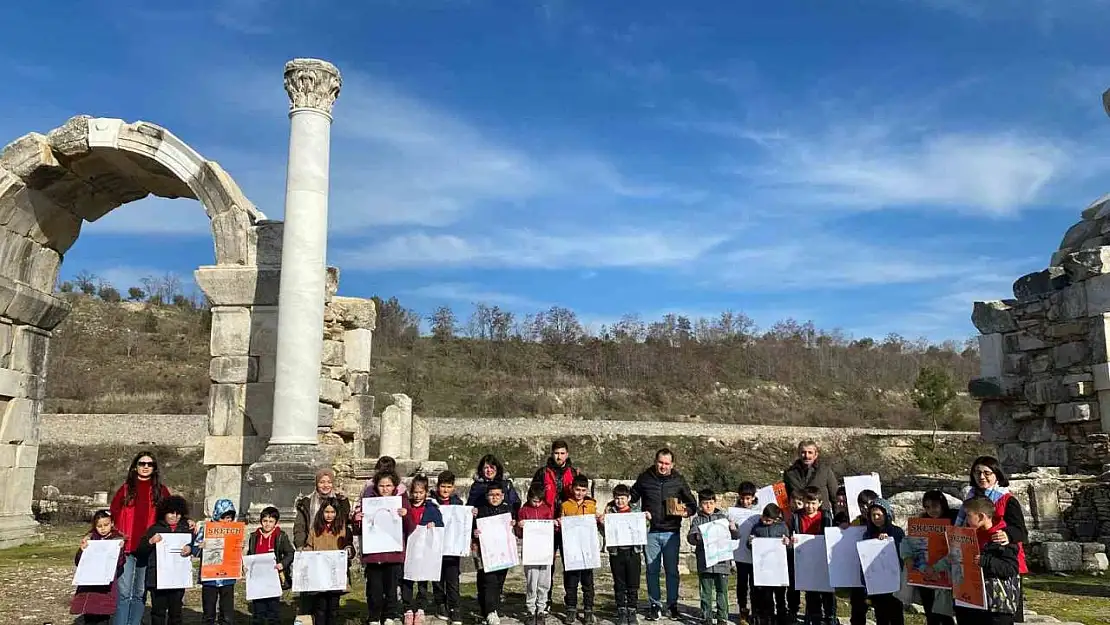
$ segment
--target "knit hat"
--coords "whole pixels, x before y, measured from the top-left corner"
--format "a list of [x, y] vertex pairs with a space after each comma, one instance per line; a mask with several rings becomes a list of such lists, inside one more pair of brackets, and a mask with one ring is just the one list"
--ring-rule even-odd
[[868, 508], [869, 512], [872, 509], [877, 507], [882, 509], [884, 513], [886, 522], [888, 524], [894, 524], [895, 518], [893, 508], [888, 500], [881, 498], [877, 498], [872, 502]]
[[233, 502], [228, 499], [224, 498], [216, 501], [214, 505], [212, 520], [215, 521], [219, 521], [224, 516], [229, 513], [235, 515], [236, 511]]

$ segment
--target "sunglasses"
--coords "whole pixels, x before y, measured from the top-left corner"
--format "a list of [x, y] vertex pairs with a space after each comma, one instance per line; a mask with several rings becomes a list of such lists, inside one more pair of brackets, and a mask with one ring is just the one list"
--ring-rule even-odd
[[138, 467], [148, 467], [152, 468], [155, 467], [155, 463], [152, 461], [140, 461], [136, 463], [137, 468]]

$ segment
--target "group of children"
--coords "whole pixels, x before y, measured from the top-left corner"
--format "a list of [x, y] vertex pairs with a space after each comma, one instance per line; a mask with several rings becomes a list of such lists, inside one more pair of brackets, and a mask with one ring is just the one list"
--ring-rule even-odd
[[[460, 557], [444, 556], [440, 581], [432, 583], [403, 580], [404, 551], [363, 555], [370, 623], [424, 625], [425, 610], [434, 607], [438, 618], [460, 625]], [[827, 527], [865, 526], [864, 538], [893, 539], [900, 549], [905, 535], [895, 524], [890, 504], [870, 490], [857, 497], [861, 516], [849, 520], [843, 488], [829, 510], [816, 486], [792, 494], [790, 519], [776, 503], [763, 505], [759, 521], [745, 537], [731, 520], [729, 526], [733, 539], [775, 538], [792, 547], [798, 534], [822, 535]], [[950, 625], [954, 613], [962, 623], [1006, 624], [1007, 602], [1016, 601], [1017, 545], [1000, 545], [989, 538], [1001, 529], [994, 521], [995, 505], [986, 497], [974, 497], [964, 504], [965, 525], [977, 529], [989, 603], [987, 612], [952, 607], [951, 592], [920, 589], [929, 622]], [[519, 510], [507, 500], [504, 484], [495, 481], [487, 484], [484, 501], [474, 508], [476, 519], [509, 513], [517, 536], [522, 536], [524, 524], [532, 520], [553, 520], [557, 530], [560, 518], [582, 515], [595, 516], [600, 529], [607, 514], [639, 512], [626, 485], [614, 486], [611, 502], [599, 513], [585, 477], [577, 476], [572, 484], [572, 498], [562, 502], [558, 514], [545, 500], [543, 487], [532, 487]], [[158, 506], [156, 523], [146, 532], [135, 555], [146, 565], [146, 587], [151, 597], [151, 625], [180, 625], [184, 590], [157, 589], [157, 548], [163, 533], [194, 533], [179, 557], [202, 557], [203, 523], [190, 529], [185, 499], [172, 495]], [[707, 564], [698, 526], [727, 518], [712, 490], [702, 489], [687, 539], [696, 549], [702, 615], [706, 625], [728, 625], [729, 604], [727, 591], [732, 562]], [[736, 562], [740, 619], [756, 625], [788, 625], [796, 622], [801, 606], [801, 594], [791, 587], [755, 586], [752, 563]], [[399, 510], [406, 540], [418, 526], [443, 527], [439, 505], [460, 505], [453, 472], [445, 471], [438, 476], [434, 496], [429, 497], [429, 482], [423, 475], [412, 478]], [[616, 625], [638, 625], [637, 610], [643, 552], [642, 546], [607, 546], [617, 613]], [[353, 536], [362, 514], [349, 520], [334, 497], [320, 502], [303, 549], [326, 551], [344, 550], [354, 560]], [[275, 507], [262, 510], [259, 527], [249, 535], [247, 554], [273, 553], [284, 589], [291, 588], [290, 570], [295, 552], [288, 536], [277, 526], [281, 515]], [[868, 595], [862, 587], [850, 589], [851, 623], [862, 625], [873, 608], [877, 625], [902, 625], [903, 605], [896, 595]], [[593, 570], [563, 571], [565, 625], [578, 621], [578, 591], [581, 587], [582, 624], [594, 625], [595, 589]], [[78, 587], [70, 612], [85, 615], [85, 623], [107, 622], [115, 608], [115, 582], [105, 587]], [[534, 625], [546, 622], [553, 566], [524, 566], [526, 607]], [[230, 623], [234, 612], [234, 580], [201, 581], [205, 624]], [[506, 570], [485, 571], [478, 557], [477, 600], [486, 625], [498, 625]], [[313, 616], [313, 625], [335, 625], [341, 591], [304, 593], [301, 606]], [[807, 625], [836, 624], [836, 594], [806, 591], [804, 619]], [[82, 540], [76, 561], [91, 540], [120, 539], [108, 510], [95, 513], [90, 533]], [[252, 601], [251, 609], [253, 625], [274, 625], [279, 622], [280, 597]], [[956, 519], [943, 493], [929, 490], [922, 499], [923, 517]], [[372, 495], [394, 496], [403, 485], [393, 470], [381, 470], [373, 477]], [[756, 485], [746, 481], [740, 485], [737, 506], [750, 509], [756, 507]], [[221, 498], [214, 507], [212, 521], [235, 520], [236, 512], [231, 501]], [[478, 532], [475, 528], [473, 550], [478, 555]], [[787, 559], [793, 581], [793, 559]]]

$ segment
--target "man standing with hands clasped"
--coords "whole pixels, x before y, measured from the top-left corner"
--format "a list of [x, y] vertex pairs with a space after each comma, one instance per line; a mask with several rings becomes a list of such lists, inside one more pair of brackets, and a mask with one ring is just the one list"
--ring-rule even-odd
[[815, 487], [819, 489], [823, 509], [831, 511], [838, 487], [837, 477], [830, 467], [818, 460], [820, 454], [818, 444], [812, 440], [803, 440], [797, 447], [798, 459], [782, 473], [787, 493], [803, 492], [809, 487]]
[[693, 515], [696, 509], [696, 502], [685, 478], [675, 469], [674, 454], [669, 448], [662, 448], [656, 452], [654, 465], [644, 470], [632, 486], [632, 503], [640, 502], [643, 511], [650, 513], [650, 524], [645, 553], [647, 568], [647, 587], [650, 603], [647, 620], [658, 620], [662, 615], [662, 605], [659, 579], [661, 564], [666, 576], [666, 605], [670, 618], [680, 618], [678, 608], [679, 580], [678, 561], [681, 538], [680, 533], [682, 519]]

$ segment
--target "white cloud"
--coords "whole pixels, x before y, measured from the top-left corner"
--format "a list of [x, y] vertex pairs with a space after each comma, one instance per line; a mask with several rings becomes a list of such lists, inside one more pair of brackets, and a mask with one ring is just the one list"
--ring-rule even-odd
[[483, 303], [489, 305], [495, 305], [507, 307], [513, 309], [542, 309], [550, 306], [550, 302], [543, 302], [529, 297], [492, 290], [479, 284], [460, 282], [445, 282], [430, 284], [406, 291], [403, 295], [417, 297], [435, 301], [462, 302], [469, 304]]
[[764, 159], [738, 172], [758, 187], [774, 191], [784, 204], [805, 207], [852, 208], [856, 210], [932, 206], [996, 216], [1013, 214], [1041, 199], [1048, 185], [1061, 175], [1071, 160], [1061, 142], [1015, 132], [990, 134], [931, 133], [913, 137], [896, 134], [891, 127], [880, 125], [840, 127], [818, 137], [780, 132], [749, 133], [745, 138], [763, 148]]
[[195, 200], [183, 198], [177, 199], [170, 199], [151, 196], [147, 198], [120, 206], [95, 222], [90, 223], [86, 222], [82, 227], [82, 234], [153, 234], [176, 235], [202, 235], [211, 232], [210, 221], [202, 204]]
[[337, 254], [339, 264], [349, 268], [386, 270], [431, 267], [508, 268], [556, 269], [560, 268], [655, 267], [673, 266], [695, 260], [726, 239], [723, 235], [696, 235], [673, 232], [638, 230], [629, 229], [621, 232], [605, 233], [586, 232], [566, 234], [539, 234], [525, 230], [507, 231], [496, 235], [472, 236], [418, 232], [399, 235], [365, 248], [340, 250]]

